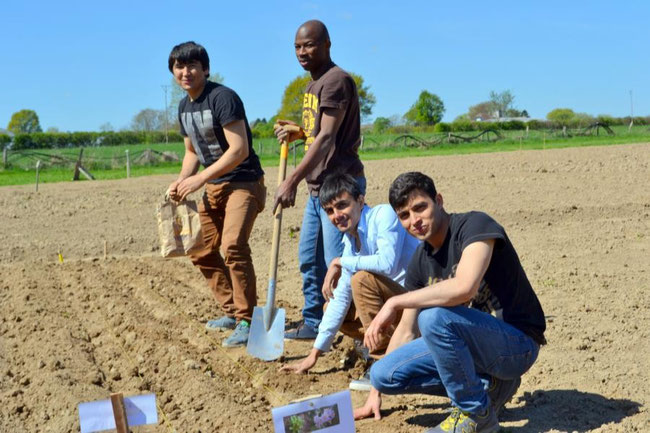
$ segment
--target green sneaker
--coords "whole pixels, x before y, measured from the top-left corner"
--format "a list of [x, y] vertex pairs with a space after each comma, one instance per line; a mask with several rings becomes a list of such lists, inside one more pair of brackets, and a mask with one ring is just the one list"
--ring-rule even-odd
[[235, 329], [237, 323], [235, 318], [227, 316], [223, 316], [217, 319], [210, 320], [206, 323], [205, 328], [209, 331], [231, 329]]
[[245, 320], [241, 320], [236, 326], [234, 330], [227, 338], [223, 340], [222, 345], [224, 347], [234, 347], [243, 346], [247, 344], [250, 331], [250, 324]]
[[475, 415], [463, 412], [458, 408], [454, 407], [450, 415], [437, 426], [428, 430], [424, 433], [493, 433], [499, 431], [499, 424], [496, 415], [492, 409], [488, 408], [484, 414], [480, 415]]

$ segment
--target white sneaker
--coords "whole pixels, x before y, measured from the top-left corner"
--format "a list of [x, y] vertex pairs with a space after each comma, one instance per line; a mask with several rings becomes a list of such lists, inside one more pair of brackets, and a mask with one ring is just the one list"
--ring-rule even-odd
[[370, 380], [369, 368], [360, 378], [356, 380], [352, 380], [349, 385], [349, 389], [359, 391], [365, 392], [369, 392], [372, 386]]

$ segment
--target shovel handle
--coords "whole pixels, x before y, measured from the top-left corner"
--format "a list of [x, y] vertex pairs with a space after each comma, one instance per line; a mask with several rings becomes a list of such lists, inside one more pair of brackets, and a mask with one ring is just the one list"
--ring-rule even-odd
[[[277, 265], [279, 253], [279, 245], [281, 229], [282, 215], [282, 206], [278, 206], [275, 213], [274, 218], [273, 232], [270, 264], [269, 269], [269, 287], [267, 293], [267, 306], [274, 309], [275, 299], [275, 293], [277, 273]], [[280, 164], [278, 172], [278, 186], [285, 180], [288, 154], [288, 144], [286, 141], [282, 141], [280, 151]]]

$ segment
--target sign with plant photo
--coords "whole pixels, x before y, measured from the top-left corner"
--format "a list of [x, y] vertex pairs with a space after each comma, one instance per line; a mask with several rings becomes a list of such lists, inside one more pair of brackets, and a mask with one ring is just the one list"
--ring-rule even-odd
[[326, 396], [308, 399], [277, 408], [272, 409], [273, 422], [276, 433], [309, 433], [313, 432], [326, 433], [349, 433], [355, 431], [353, 413], [350, 394], [348, 390]]

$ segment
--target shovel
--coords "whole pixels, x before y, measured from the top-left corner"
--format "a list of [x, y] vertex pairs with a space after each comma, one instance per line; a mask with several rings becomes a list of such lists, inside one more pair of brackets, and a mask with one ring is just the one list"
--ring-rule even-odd
[[[282, 216], [282, 206], [278, 206], [274, 217], [274, 221], [271, 256], [269, 271], [269, 279], [266, 305], [262, 307], [255, 306], [253, 314], [247, 348], [247, 352], [254, 357], [267, 361], [275, 360], [282, 355], [284, 344], [284, 326], [286, 313], [284, 309], [275, 308], [275, 299], [277, 267]], [[278, 186], [285, 180], [288, 151], [288, 143], [284, 140], [281, 144], [280, 157], [280, 164], [278, 176]], [[299, 127], [285, 124], [284, 129], [298, 131]]]

